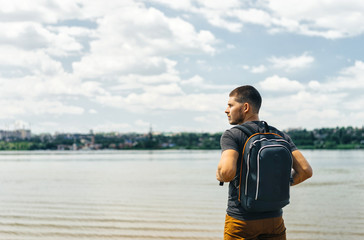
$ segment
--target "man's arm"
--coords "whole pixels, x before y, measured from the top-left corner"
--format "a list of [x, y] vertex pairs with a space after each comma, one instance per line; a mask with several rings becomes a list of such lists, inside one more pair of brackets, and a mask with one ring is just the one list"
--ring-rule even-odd
[[231, 149], [227, 149], [222, 152], [221, 157], [216, 174], [216, 177], [218, 181], [223, 182], [229, 182], [233, 180], [236, 174], [237, 165], [237, 161], [239, 156], [239, 153], [235, 150]]
[[293, 170], [294, 168], [293, 177], [293, 184], [291, 185], [296, 185], [302, 182], [311, 177], [313, 173], [312, 169], [310, 165], [306, 159], [299, 150], [296, 150], [292, 152], [293, 160]]

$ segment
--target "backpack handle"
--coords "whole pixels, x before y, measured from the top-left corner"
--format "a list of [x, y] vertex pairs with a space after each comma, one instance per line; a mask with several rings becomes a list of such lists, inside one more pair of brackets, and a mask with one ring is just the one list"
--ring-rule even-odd
[[264, 123], [265, 133], [268, 133], [269, 131], [269, 126], [267, 122], [266, 121], [262, 121], [263, 125]]

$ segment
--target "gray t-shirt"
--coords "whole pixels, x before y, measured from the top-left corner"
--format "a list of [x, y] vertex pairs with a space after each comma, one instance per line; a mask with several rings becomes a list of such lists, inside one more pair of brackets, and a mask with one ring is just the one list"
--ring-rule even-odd
[[[241, 163], [242, 155], [242, 151], [245, 143], [248, 138], [247, 135], [240, 130], [236, 128], [232, 128], [225, 131], [221, 138], [220, 143], [222, 151], [229, 149], [235, 150], [239, 153], [239, 157], [237, 163], [237, 168], [236, 175], [233, 181], [230, 182], [229, 187], [229, 194], [228, 201], [227, 214], [232, 217], [241, 220], [252, 220], [268, 218], [278, 217], [282, 215], [282, 209], [275, 211], [270, 212], [256, 213], [246, 212], [243, 208], [238, 200], [239, 182], [240, 167]], [[263, 132], [264, 128], [264, 122], [258, 121], [244, 123], [247, 124], [258, 132]], [[290, 143], [291, 148], [291, 152], [298, 149], [297, 148], [288, 135], [284, 133], [277, 130], [282, 136], [286, 140]]]

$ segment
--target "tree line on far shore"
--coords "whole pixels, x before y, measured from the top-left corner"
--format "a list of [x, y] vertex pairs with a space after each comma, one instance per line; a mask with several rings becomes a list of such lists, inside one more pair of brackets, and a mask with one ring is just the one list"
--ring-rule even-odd
[[[91, 150], [114, 149], [120, 150], [125, 149], [220, 149], [220, 140], [222, 133], [198, 133], [194, 132], [172, 133], [153, 133], [151, 132], [143, 134], [137, 133], [119, 133], [115, 133], [66, 134], [56, 134], [52, 135], [48, 134], [34, 135], [28, 139], [4, 139], [0, 140], [0, 150]], [[342, 127], [334, 128], [323, 128], [311, 130], [301, 129], [290, 129], [285, 131], [292, 139], [297, 146], [302, 149], [360, 149], [364, 148], [364, 128]]]
[[338, 127], [334, 128], [325, 128], [315, 129], [311, 131], [304, 129], [293, 129], [286, 131], [290, 136], [297, 146], [301, 148], [312, 149], [357, 149], [364, 148], [364, 127], [360, 128], [348, 127]]

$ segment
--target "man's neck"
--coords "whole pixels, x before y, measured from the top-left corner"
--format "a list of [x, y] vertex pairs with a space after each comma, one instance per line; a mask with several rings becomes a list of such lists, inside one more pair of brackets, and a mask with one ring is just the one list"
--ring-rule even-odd
[[252, 115], [246, 118], [243, 123], [253, 121], [260, 121], [259, 118], [260, 117], [256, 114], [255, 114], [253, 115]]

